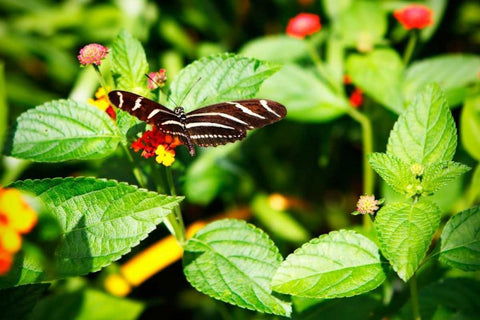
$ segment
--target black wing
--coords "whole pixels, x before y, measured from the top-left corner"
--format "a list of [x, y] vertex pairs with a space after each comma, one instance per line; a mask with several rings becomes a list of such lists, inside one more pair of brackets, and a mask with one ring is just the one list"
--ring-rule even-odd
[[108, 95], [111, 103], [141, 120], [155, 126], [164, 133], [180, 137], [182, 141], [185, 141], [185, 137], [186, 133], [184, 124], [180, 121], [179, 117], [171, 110], [158, 103], [136, 94], [127, 91], [113, 90]]
[[191, 112], [186, 115], [186, 130], [187, 134], [194, 143], [200, 146], [215, 146], [243, 139], [246, 135], [246, 131], [251, 129], [260, 128], [264, 126], [278, 121], [284, 118], [286, 114], [286, 108], [278, 102], [264, 99], [251, 99], [247, 100], [225, 102], [207, 106]]

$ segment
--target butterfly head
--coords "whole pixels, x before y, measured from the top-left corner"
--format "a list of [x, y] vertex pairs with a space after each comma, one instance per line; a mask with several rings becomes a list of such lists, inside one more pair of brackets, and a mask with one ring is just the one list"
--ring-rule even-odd
[[180, 119], [184, 121], [186, 120], [186, 116], [184, 110], [184, 108], [182, 107], [176, 107], [174, 110], [175, 115], [180, 118]]

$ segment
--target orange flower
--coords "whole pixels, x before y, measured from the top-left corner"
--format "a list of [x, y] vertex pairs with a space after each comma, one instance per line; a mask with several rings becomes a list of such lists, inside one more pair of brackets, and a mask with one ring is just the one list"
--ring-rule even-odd
[[[95, 99], [89, 98], [88, 103], [95, 106], [100, 109], [104, 111], [114, 120], [116, 119], [116, 113], [111, 104], [108, 98], [108, 94], [103, 87], [99, 87], [95, 94]], [[107, 91], [110, 91], [110, 87], [106, 87]]]
[[301, 13], [294, 17], [295, 18], [290, 19], [286, 29], [286, 32], [289, 36], [297, 38], [302, 39], [309, 35], [313, 34], [317, 32], [321, 29], [320, 17], [315, 14], [305, 13]]
[[407, 30], [416, 29], [422, 29], [429, 26], [433, 25], [433, 11], [426, 6], [422, 5], [418, 5], [412, 4], [400, 9], [395, 10], [393, 15]]
[[22, 241], [21, 234], [29, 233], [37, 222], [37, 217], [36, 213], [23, 199], [20, 191], [11, 188], [5, 189], [0, 188], [0, 275], [4, 274], [9, 271], [13, 260], [13, 255], [20, 250]]
[[351, 94], [349, 98], [350, 105], [355, 108], [358, 108], [363, 102], [363, 92], [361, 89], [357, 88], [355, 88]]
[[99, 44], [93, 43], [85, 46], [80, 50], [78, 57], [77, 57], [80, 63], [84, 66], [90, 65], [91, 64], [100, 65], [101, 61], [105, 58], [108, 52], [108, 48], [101, 45]]
[[132, 143], [131, 148], [136, 152], [142, 151], [141, 155], [145, 158], [149, 158], [156, 155], [156, 161], [167, 166], [172, 165], [175, 159], [175, 148], [182, 144], [178, 137], [170, 136], [172, 135], [165, 134], [160, 131], [155, 126], [150, 130], [146, 131], [142, 136]]

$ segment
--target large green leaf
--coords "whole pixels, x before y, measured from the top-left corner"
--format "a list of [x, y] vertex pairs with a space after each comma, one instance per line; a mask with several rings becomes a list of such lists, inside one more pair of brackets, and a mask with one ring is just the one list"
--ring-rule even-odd
[[112, 72], [116, 81], [117, 89], [120, 89], [134, 92], [141, 95], [146, 95], [148, 94], [146, 73], [147, 75], [149, 68], [145, 53], [141, 43], [125, 30], [122, 30], [112, 44]]
[[255, 59], [237, 56], [233, 54], [217, 54], [196, 61], [184, 68], [174, 80], [171, 85], [171, 100], [181, 105], [188, 111], [210, 104], [223, 101], [247, 99], [254, 97], [263, 81], [269, 77], [280, 68], [276, 65]]
[[422, 91], [409, 106], [405, 112], [399, 118], [390, 134], [386, 152], [397, 157], [407, 164], [412, 164], [417, 163], [425, 165], [436, 162], [452, 160], [454, 154], [456, 150], [457, 140], [456, 130], [454, 121], [444, 95], [440, 88], [435, 84], [431, 84]]
[[82, 290], [50, 296], [39, 302], [35, 308], [31, 318], [33, 320], [61, 320], [66, 319], [85, 320], [96, 319], [100, 320], [105, 319], [112, 319], [133, 320], [138, 319], [145, 307], [143, 303], [129, 299], [116, 297], [107, 294], [97, 290], [88, 289]]
[[455, 105], [460, 103], [468, 93], [466, 86], [475, 83], [478, 79], [478, 70], [480, 70], [480, 56], [462, 54], [452, 55], [444, 55], [415, 62], [406, 70], [403, 86], [403, 90], [406, 101], [412, 100], [414, 96], [432, 82], [436, 82], [445, 92], [448, 101], [450, 105]]
[[27, 252], [23, 255], [18, 255], [13, 268], [8, 277], [0, 278], [0, 287], [30, 283], [72, 276], [77, 276], [97, 271], [105, 266], [118, 259], [145, 238], [179, 202], [180, 198], [171, 197], [147, 191], [125, 183], [121, 183], [111, 180], [102, 180], [91, 178], [58, 178], [54, 179], [17, 181], [11, 186], [37, 196], [58, 223], [61, 232], [61, 236], [54, 253], [54, 259], [51, 266], [43, 265]]
[[386, 279], [378, 247], [371, 240], [353, 231], [339, 230], [312, 240], [298, 249], [283, 262], [272, 280], [272, 288], [278, 292], [297, 296], [317, 298], [330, 298], [354, 296], [375, 289]]
[[287, 64], [280, 71], [265, 82], [260, 89], [259, 96], [278, 101], [286, 106], [288, 110], [287, 118], [293, 120], [309, 122], [323, 122], [330, 121], [343, 115], [347, 112], [350, 107], [348, 101], [336, 94], [327, 86], [312, 72], [306, 69], [293, 64]]
[[430, 245], [433, 236], [439, 225], [440, 221], [441, 212], [434, 203], [427, 200], [421, 200], [417, 202], [406, 201], [390, 203], [382, 207], [378, 212], [375, 221], [375, 225], [381, 249], [383, 254], [390, 262], [400, 278], [406, 281], [413, 275], [424, 257]]
[[17, 119], [11, 147], [7, 151], [13, 157], [42, 162], [57, 162], [69, 160], [79, 160], [96, 159], [106, 157], [116, 149], [121, 137], [115, 124], [107, 114], [94, 106], [78, 103], [72, 100], [58, 100], [49, 102], [25, 112]]
[[471, 98], [466, 101], [461, 113], [460, 122], [460, 135], [462, 144], [469, 154], [478, 161], [480, 161], [480, 95]]
[[480, 270], [480, 207], [475, 207], [461, 212], [452, 217], [446, 224], [441, 236], [441, 240], [440, 259], [449, 265], [467, 271]]
[[35, 284], [33, 285], [26, 285], [17, 287], [2, 289], [0, 291], [0, 311], [1, 309], [0, 319], [18, 319], [16, 320], [30, 319], [29, 315], [31, 314], [33, 309], [41, 297], [50, 285], [48, 284]]
[[362, 89], [367, 94], [392, 111], [399, 114], [404, 111], [403, 100], [401, 92], [401, 84], [404, 66], [400, 57], [396, 51], [389, 49], [377, 49], [365, 55], [353, 54], [348, 57], [346, 65], [347, 73], [350, 77], [355, 85]]
[[308, 55], [309, 49], [307, 44], [305, 41], [285, 35], [273, 35], [255, 39], [249, 42], [240, 50], [239, 55], [245, 56], [262, 60], [283, 63], [295, 61], [304, 58]]
[[270, 281], [281, 262], [282, 258], [277, 248], [264, 232], [242, 221], [236, 220], [222, 220], [211, 223], [201, 230], [187, 242], [183, 259], [184, 271], [188, 281], [198, 290], [216, 299], [245, 308], [261, 312], [289, 316], [291, 311], [290, 304], [272, 295]]

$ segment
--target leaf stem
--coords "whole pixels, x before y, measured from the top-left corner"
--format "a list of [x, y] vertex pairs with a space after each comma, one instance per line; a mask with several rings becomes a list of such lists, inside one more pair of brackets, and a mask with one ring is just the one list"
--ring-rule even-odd
[[413, 29], [410, 33], [410, 37], [405, 50], [403, 60], [405, 66], [408, 65], [413, 53], [419, 37], [419, 34], [417, 29]]
[[[182, 247], [186, 244], [186, 233], [182, 215], [180, 206], [176, 205], [173, 211], [174, 215], [168, 215], [169, 221], [172, 227], [176, 238]], [[169, 187], [171, 196], [177, 196], [175, 187], [171, 168], [167, 167], [165, 169], [168, 187]]]
[[[371, 167], [368, 162], [368, 155], [373, 152], [373, 136], [371, 122], [369, 118], [354, 108], [349, 108], [348, 111], [349, 116], [355, 120], [361, 125], [362, 129], [363, 158], [363, 193], [369, 195], [374, 194], [374, 173]], [[370, 229], [372, 222], [370, 215], [365, 215], [363, 220], [363, 224], [366, 229]]]
[[418, 294], [417, 281], [416, 274], [412, 274], [414, 275], [410, 278], [409, 284], [410, 290], [410, 298], [412, 307], [413, 319], [416, 320], [421, 320], [419, 302], [418, 298]]
[[310, 56], [318, 72], [331, 88], [336, 93], [340, 92], [340, 89], [337, 83], [333, 80], [325, 66], [311, 38], [307, 38], [306, 42], [307, 42], [310, 54]]

